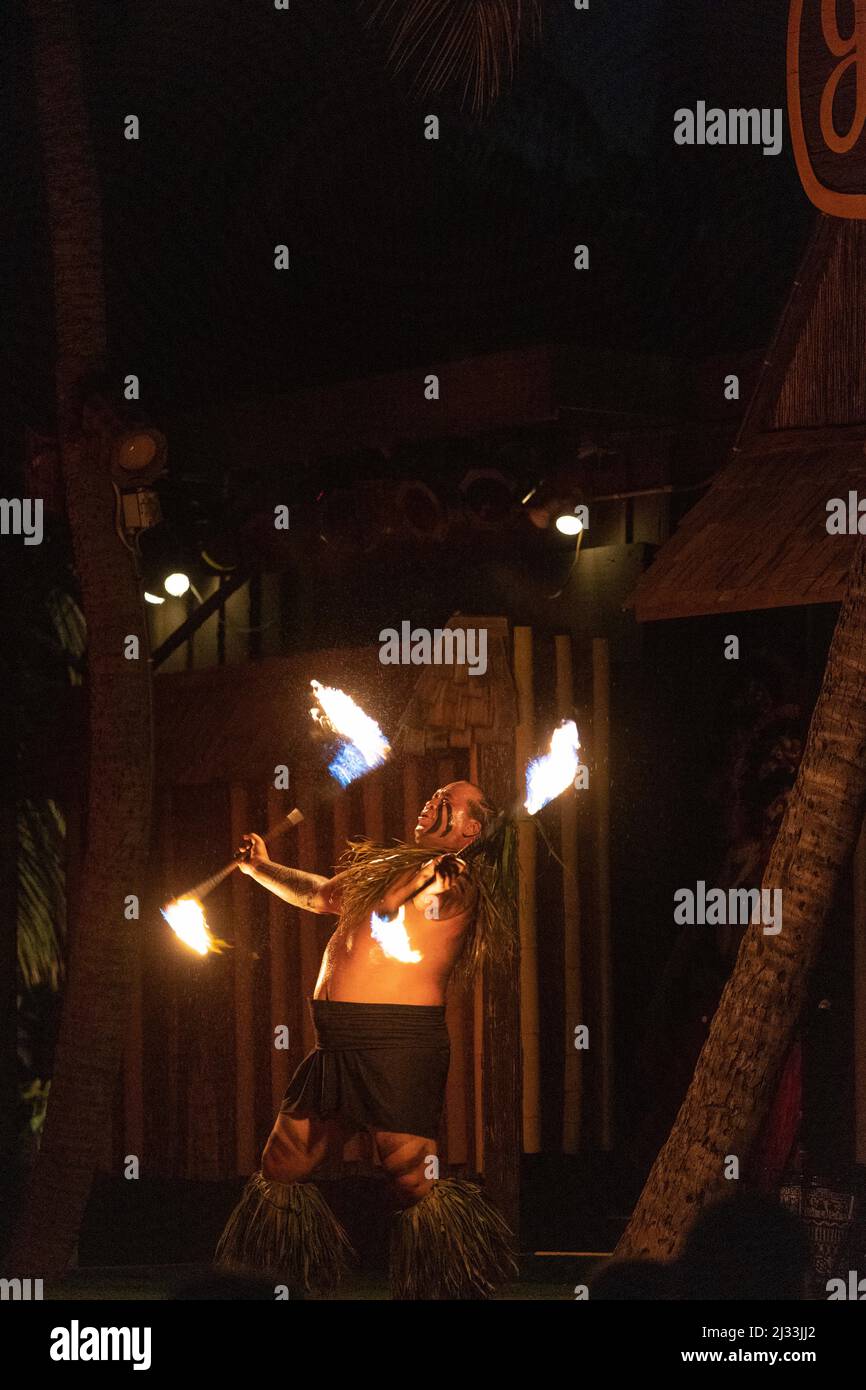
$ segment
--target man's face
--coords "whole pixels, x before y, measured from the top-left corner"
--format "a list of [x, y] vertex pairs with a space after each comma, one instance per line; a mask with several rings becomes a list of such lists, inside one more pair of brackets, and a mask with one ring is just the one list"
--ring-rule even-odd
[[421, 810], [414, 832], [415, 843], [443, 852], [463, 850], [481, 833], [482, 823], [473, 815], [469, 802], [483, 800], [483, 794], [480, 789], [467, 782], [456, 782], [436, 791]]

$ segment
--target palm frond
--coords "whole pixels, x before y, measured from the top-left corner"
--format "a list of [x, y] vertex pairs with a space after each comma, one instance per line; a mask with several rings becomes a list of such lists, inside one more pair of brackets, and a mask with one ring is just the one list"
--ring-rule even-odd
[[18, 835], [19, 857], [17, 941], [18, 968], [24, 985], [28, 988], [46, 984], [56, 990], [63, 976], [63, 946], [66, 906], [63, 860], [65, 824], [61, 809], [51, 800], [39, 803], [25, 799], [20, 805], [18, 815]]
[[535, 37], [540, 30], [541, 0], [407, 0], [359, 0], [359, 7], [367, 16], [368, 25], [382, 30], [387, 36], [387, 63], [395, 75], [406, 73], [413, 96], [422, 97], [455, 86], [461, 89], [461, 104], [470, 103], [473, 114], [481, 113], [496, 101], [507, 82], [511, 82], [522, 36]]

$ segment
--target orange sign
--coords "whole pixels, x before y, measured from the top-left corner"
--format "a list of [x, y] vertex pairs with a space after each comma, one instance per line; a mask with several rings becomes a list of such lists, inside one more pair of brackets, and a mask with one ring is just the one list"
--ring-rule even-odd
[[802, 184], [811, 202], [826, 214], [846, 218], [866, 219], [866, 8], [866, 0], [790, 0], [787, 48], [788, 111], [793, 151]]

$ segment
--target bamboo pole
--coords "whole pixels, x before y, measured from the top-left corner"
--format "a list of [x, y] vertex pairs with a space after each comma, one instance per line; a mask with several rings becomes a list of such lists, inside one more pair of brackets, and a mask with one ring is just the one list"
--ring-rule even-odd
[[[291, 916], [286, 904], [272, 892], [267, 895], [270, 969], [270, 1009], [271, 1095], [273, 1108], [278, 1109], [289, 1083], [291, 1075], [291, 1050], [275, 1047], [275, 1029], [283, 1024], [291, 1029], [289, 1014], [290, 997], [289, 945], [291, 928]], [[267, 788], [266, 822], [273, 825], [290, 807], [285, 793], [276, 790], [272, 784]]]
[[[234, 949], [233, 953], [236, 1070], [235, 1075], [236, 1158], [238, 1173], [248, 1174], [256, 1168], [257, 1152], [255, 1138], [255, 1072], [253, 1046], [254, 1028], [252, 940], [250, 914], [250, 886], [246, 875], [234, 874], [231, 881], [232, 910], [234, 922]], [[249, 828], [249, 808], [247, 791], [243, 787], [231, 786], [231, 812], [232, 842], [240, 845], [242, 836]]]
[[[538, 970], [536, 924], [536, 830], [533, 818], [523, 817], [518, 824], [519, 911], [520, 947], [520, 1011], [523, 1058], [523, 1150], [528, 1153], [540, 1152], [540, 1087]], [[516, 775], [518, 786], [522, 788], [526, 764], [535, 754], [533, 648], [532, 628], [514, 627], [514, 672], [517, 695], [518, 721], [515, 733]]]
[[[563, 916], [564, 1012], [565, 1049], [562, 1146], [564, 1153], [575, 1154], [580, 1149], [582, 1093], [582, 1052], [574, 1047], [574, 1028], [584, 1022], [583, 1011], [581, 959], [581, 916], [578, 871], [577, 819], [577, 794], [573, 789], [560, 797]], [[569, 720], [574, 714], [572, 643], [569, 635], [556, 635], [555, 640], [556, 690], [557, 716]]]
[[[315, 1044], [312, 1020], [306, 1002], [312, 996], [319, 969], [321, 956], [318, 943], [317, 919], [310, 913], [298, 909], [297, 913], [300, 956], [301, 1030], [304, 1052], [311, 1051]], [[298, 828], [298, 865], [302, 870], [315, 873], [318, 869], [316, 858], [316, 833], [314, 816], [308, 816]], [[301, 804], [312, 806], [314, 801], [310, 782], [300, 782], [297, 795]]]
[[[472, 1031], [473, 1055], [474, 1160], [474, 1171], [480, 1176], [484, 1171], [484, 1108], [483, 1104], [484, 1066], [484, 971], [480, 970], [475, 980], [473, 994], [473, 1024]], [[470, 781], [477, 786], [481, 785], [480, 779], [478, 747], [473, 738], [469, 748], [470, 771]]]
[[[336, 866], [346, 848], [352, 830], [350, 814], [352, 790], [346, 790], [333, 801], [333, 846], [332, 855], [333, 865]], [[344, 1146], [342, 1153], [343, 1162], [356, 1162], [371, 1161], [375, 1166], [378, 1162], [378, 1154], [375, 1146], [371, 1146], [368, 1135], [359, 1133], [350, 1137]], [[333, 926], [332, 920], [328, 919], [328, 925]]]
[[[468, 1160], [468, 1108], [466, 1052], [467, 1047], [466, 1026], [466, 1002], [462, 991], [450, 989], [446, 997], [446, 1020], [451, 1043], [451, 1061], [446, 1086], [447, 1164], [465, 1164]], [[452, 757], [437, 760], [437, 785], [443, 787], [456, 780], [456, 766]]]
[[866, 1163], [866, 820], [862, 824], [853, 861], [854, 961], [854, 1054], [855, 1076], [854, 1082], [855, 1098], [855, 1163]]
[[124, 1111], [123, 1134], [126, 1154], [142, 1158], [144, 1142], [143, 1107], [143, 1015], [142, 924], [140, 920], [123, 924], [126, 929], [135, 932], [132, 987], [129, 1005], [128, 1025], [123, 1068], [123, 1105]]
[[412, 843], [414, 838], [414, 830], [421, 805], [420, 778], [419, 762], [417, 758], [411, 757], [405, 759], [403, 766], [403, 811], [404, 837], [407, 842]]
[[608, 640], [594, 637], [592, 645], [593, 677], [593, 786], [596, 823], [596, 895], [598, 926], [599, 1012], [600, 1147], [606, 1151], [613, 1147], [613, 1077], [612, 970], [610, 879], [609, 719], [610, 685]]

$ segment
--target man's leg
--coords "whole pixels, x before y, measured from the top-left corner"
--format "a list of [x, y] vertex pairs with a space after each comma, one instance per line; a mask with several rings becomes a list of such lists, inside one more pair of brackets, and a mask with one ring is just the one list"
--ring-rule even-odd
[[430, 1138], [373, 1129], [373, 1134], [380, 1160], [403, 1209], [396, 1217], [391, 1244], [391, 1296], [398, 1300], [488, 1299], [497, 1286], [517, 1278], [513, 1236], [504, 1220], [484, 1196], [478, 1185], [459, 1179], [433, 1177], [437, 1165], [427, 1161], [437, 1155], [437, 1143]]
[[401, 1206], [408, 1207], [426, 1196], [434, 1185], [436, 1166], [427, 1161], [438, 1153], [436, 1140], [407, 1134], [395, 1133], [373, 1129], [372, 1133], [382, 1167], [389, 1178]]
[[302, 1182], [308, 1180], [328, 1157], [341, 1151], [352, 1132], [334, 1115], [323, 1117], [308, 1115], [286, 1114], [279, 1112], [262, 1154], [261, 1171], [264, 1178], [283, 1183]]
[[319, 1189], [309, 1180], [328, 1155], [341, 1149], [350, 1133], [337, 1117], [279, 1113], [263, 1152], [260, 1171], [252, 1176], [227, 1224], [216, 1250], [215, 1263], [224, 1270], [257, 1275], [288, 1287], [294, 1293], [334, 1289], [352, 1251], [347, 1235], [329, 1208]]

